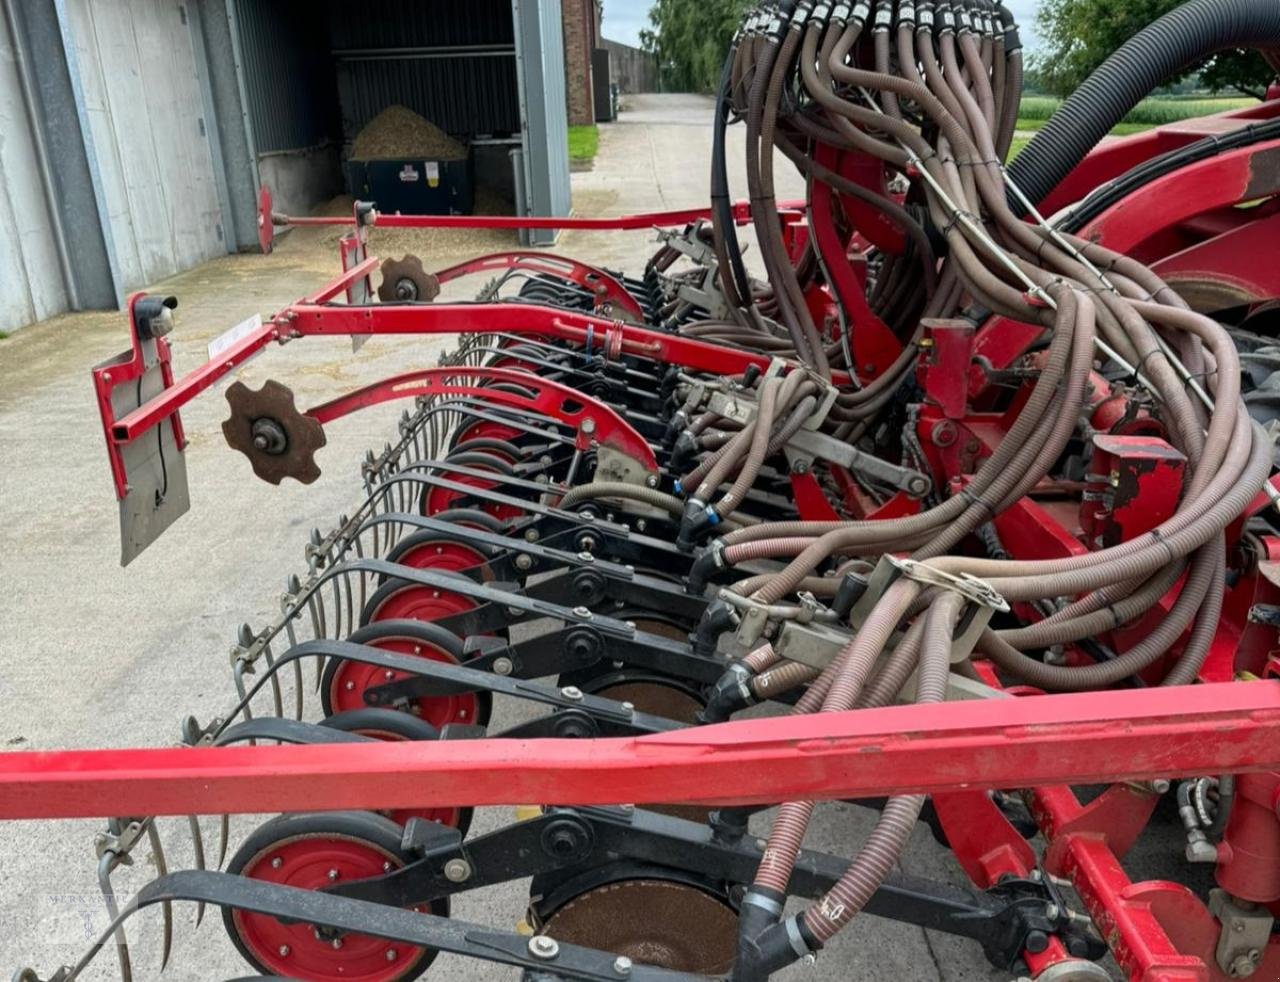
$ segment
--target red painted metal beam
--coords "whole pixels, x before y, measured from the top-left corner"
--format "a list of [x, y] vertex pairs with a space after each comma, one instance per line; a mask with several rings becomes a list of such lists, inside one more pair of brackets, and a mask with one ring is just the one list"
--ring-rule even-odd
[[[459, 366], [448, 366], [405, 373], [359, 389], [308, 410], [306, 414], [323, 424], [370, 406], [397, 399], [425, 397], [469, 397], [538, 414], [559, 421], [577, 430], [575, 444], [578, 450], [588, 451], [594, 441], [617, 450], [637, 461], [649, 472], [657, 473], [658, 463], [653, 450], [640, 434], [614, 409], [601, 401], [563, 384], [517, 369]], [[505, 383], [508, 388], [493, 388], [494, 383]]]
[[123, 813], [160, 815], [537, 803], [588, 804], [676, 802], [726, 804], [802, 799], [862, 798], [895, 794], [1141, 780], [1164, 776], [1280, 769], [1280, 682], [1254, 682], [959, 702], [734, 722], [636, 738], [510, 740], [6, 753], [0, 756], [0, 819], [91, 817]]
[[617, 278], [605, 270], [571, 258], [547, 252], [514, 250], [505, 252], [483, 255], [434, 272], [438, 282], [442, 284], [470, 275], [500, 271], [513, 271], [553, 278], [580, 287], [592, 296], [594, 309], [600, 314], [613, 316], [624, 315], [635, 321], [644, 321], [645, 314], [636, 299]]

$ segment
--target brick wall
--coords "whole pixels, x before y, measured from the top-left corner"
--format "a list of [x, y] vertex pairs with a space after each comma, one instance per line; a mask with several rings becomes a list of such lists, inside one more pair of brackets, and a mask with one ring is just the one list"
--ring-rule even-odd
[[565, 70], [568, 123], [572, 125], [589, 125], [595, 122], [592, 91], [591, 51], [597, 44], [599, 18], [598, 0], [562, 0], [562, 17], [564, 40]]

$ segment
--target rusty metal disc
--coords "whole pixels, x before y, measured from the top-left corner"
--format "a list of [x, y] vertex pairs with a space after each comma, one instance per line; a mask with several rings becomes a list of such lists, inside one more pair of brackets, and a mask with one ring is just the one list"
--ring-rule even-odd
[[314, 458], [315, 451], [327, 443], [321, 423], [297, 410], [293, 392], [286, 386], [274, 380], [268, 380], [256, 391], [238, 381], [228, 388], [226, 395], [232, 414], [221, 426], [228, 445], [246, 455], [259, 478], [278, 486], [285, 477], [291, 477], [304, 484], [313, 483], [322, 473]]
[[560, 941], [597, 948], [629, 958], [636, 962], [676, 971], [717, 976], [729, 972], [734, 962], [738, 923], [737, 915], [727, 903], [696, 887], [668, 880], [646, 878], [623, 880], [591, 889], [562, 905], [545, 922], [541, 932]]
[[[696, 726], [698, 713], [703, 707], [702, 702], [686, 691], [676, 686], [648, 680], [619, 681], [593, 692], [594, 695], [632, 704], [638, 712], [653, 715]], [[700, 805], [665, 804], [644, 805], [645, 810], [700, 823], [706, 823], [710, 809]]]
[[436, 276], [424, 269], [421, 259], [409, 254], [399, 260], [387, 259], [381, 264], [382, 281], [378, 289], [378, 299], [387, 303], [424, 302], [433, 300], [440, 294], [440, 285]]

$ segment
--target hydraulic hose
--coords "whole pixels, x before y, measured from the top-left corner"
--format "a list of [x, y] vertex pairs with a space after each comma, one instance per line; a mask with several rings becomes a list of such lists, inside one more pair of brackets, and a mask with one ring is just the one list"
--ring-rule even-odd
[[[1030, 201], [1041, 202], [1105, 135], [1146, 96], [1168, 78], [1218, 51], [1236, 47], [1266, 49], [1280, 47], [1280, 5], [1272, 0], [1191, 0], [1150, 24], [1123, 44], [1064, 101], [1047, 123], [1023, 149], [1009, 168], [1010, 176]], [[1019, 205], [1013, 210], [1021, 216], [1026, 211]]]

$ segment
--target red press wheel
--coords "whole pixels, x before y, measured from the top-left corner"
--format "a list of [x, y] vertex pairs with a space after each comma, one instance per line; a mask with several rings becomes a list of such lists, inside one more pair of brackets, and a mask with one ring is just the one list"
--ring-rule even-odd
[[[402, 829], [387, 818], [369, 812], [338, 812], [334, 813], [283, 815], [266, 823], [250, 836], [232, 859], [227, 872], [257, 880], [297, 888], [314, 890], [336, 882], [369, 879], [405, 865], [408, 859], [400, 849]], [[284, 923], [270, 915], [223, 907], [225, 929], [242, 955], [260, 971], [279, 976], [325, 982], [403, 982], [419, 977], [433, 961], [436, 951], [368, 935], [346, 934], [307, 923]], [[448, 905], [438, 901], [430, 905], [430, 913], [448, 916]], [[427, 911], [426, 905], [413, 909]]]
[[[419, 741], [431, 741], [439, 738], [439, 730], [415, 716], [392, 710], [368, 707], [339, 713], [321, 720], [320, 726], [388, 742]], [[465, 835], [472, 817], [473, 809], [454, 806], [443, 807], [395, 809], [377, 812], [402, 826], [415, 817], [458, 829]]]
[[412, 568], [462, 572], [485, 564], [487, 557], [475, 548], [464, 543], [440, 538], [439, 534], [427, 529], [403, 538], [387, 555], [387, 561]]
[[362, 624], [366, 625], [386, 620], [401, 619], [429, 622], [473, 609], [476, 604], [464, 594], [396, 579], [385, 582], [370, 598], [362, 614]]
[[[493, 473], [500, 478], [512, 476], [514, 472], [512, 465], [502, 458], [488, 452], [474, 451], [450, 456], [446, 461], [477, 471]], [[454, 507], [455, 503], [464, 498], [464, 492], [442, 486], [428, 485], [423, 491], [421, 499], [421, 511], [428, 516], [435, 516]], [[488, 491], [498, 486], [499, 481], [441, 470], [433, 473], [453, 483]], [[503, 521], [524, 515], [524, 510], [515, 505], [477, 501], [476, 507]]]
[[[354, 643], [453, 664], [461, 663], [462, 642], [457, 636], [435, 625], [409, 620], [389, 620], [367, 625], [353, 633], [347, 640]], [[322, 705], [327, 716], [369, 708], [363, 694], [370, 688], [410, 677], [409, 673], [388, 670], [369, 664], [331, 657], [326, 664], [321, 683]], [[491, 707], [491, 695], [485, 692], [420, 697], [410, 705], [410, 714], [438, 729], [450, 723], [484, 726], [488, 721]]]

